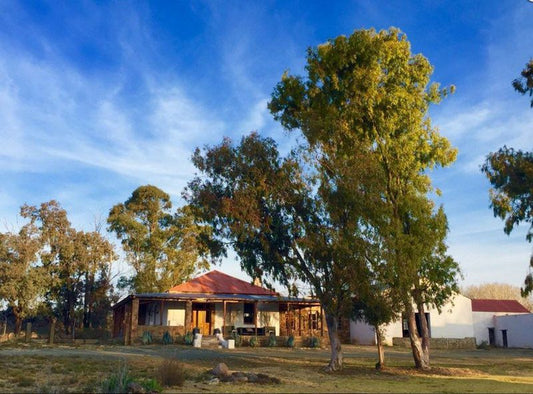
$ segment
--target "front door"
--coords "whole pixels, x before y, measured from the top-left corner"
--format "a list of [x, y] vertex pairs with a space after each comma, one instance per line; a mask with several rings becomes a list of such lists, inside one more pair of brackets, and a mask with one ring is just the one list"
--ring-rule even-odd
[[507, 330], [501, 330], [502, 332], [503, 347], [506, 348], [508, 347]]
[[197, 305], [193, 305], [193, 326], [198, 328], [202, 335], [211, 335], [211, 311], [207, 304], [199, 304]]

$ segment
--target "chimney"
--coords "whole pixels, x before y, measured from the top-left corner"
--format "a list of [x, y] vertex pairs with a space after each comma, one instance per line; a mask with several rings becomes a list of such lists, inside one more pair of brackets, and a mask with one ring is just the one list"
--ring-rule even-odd
[[260, 277], [255, 277], [253, 281], [253, 285], [256, 286], [261, 287], [262, 284], [261, 281]]

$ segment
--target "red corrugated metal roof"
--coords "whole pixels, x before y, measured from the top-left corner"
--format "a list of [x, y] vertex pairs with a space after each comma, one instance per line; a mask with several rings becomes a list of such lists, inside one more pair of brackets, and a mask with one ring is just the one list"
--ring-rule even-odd
[[517, 301], [515, 300], [484, 299], [472, 299], [472, 312], [497, 312], [520, 313], [530, 313], [530, 311]]
[[171, 293], [199, 293], [222, 294], [238, 294], [261, 295], [276, 295], [276, 293], [267, 289], [253, 285], [247, 282], [228, 275], [216, 270], [207, 273], [189, 281], [173, 287], [168, 291]]

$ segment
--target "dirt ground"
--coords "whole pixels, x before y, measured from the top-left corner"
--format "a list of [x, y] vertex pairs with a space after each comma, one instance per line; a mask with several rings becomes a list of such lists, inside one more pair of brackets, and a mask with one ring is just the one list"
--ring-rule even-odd
[[[345, 364], [343, 371], [335, 374], [322, 373], [322, 367], [328, 362], [329, 349], [248, 348], [226, 349], [198, 349], [181, 345], [113, 346], [84, 345], [78, 346], [58, 345], [50, 346], [34, 342], [30, 345], [24, 344], [1, 344], [0, 349], [0, 366], [4, 372], [0, 378], [0, 392], [58, 392], [101, 391], [101, 382], [122, 365], [127, 365], [132, 375], [144, 379], [155, 378], [158, 365], [165, 359], [179, 359], [187, 370], [187, 379], [183, 387], [165, 387], [163, 391], [174, 392], [355, 392], [423, 392], [432, 391], [465, 392], [533, 392], [533, 349], [452, 350], [433, 350], [432, 355], [432, 370], [428, 372], [419, 372], [412, 368], [412, 358], [408, 349], [387, 348], [386, 355], [388, 366], [383, 372], [375, 371], [375, 348], [349, 345], [343, 347]], [[281, 380], [281, 384], [264, 385], [219, 383], [210, 385], [204, 373], [220, 362], [224, 362], [233, 371], [268, 374]]]

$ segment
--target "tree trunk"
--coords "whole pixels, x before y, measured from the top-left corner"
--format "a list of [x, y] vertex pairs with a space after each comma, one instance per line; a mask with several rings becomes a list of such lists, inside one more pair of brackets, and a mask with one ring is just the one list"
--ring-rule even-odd
[[426, 366], [429, 368], [430, 364], [430, 340], [429, 329], [425, 315], [425, 311], [423, 303], [419, 303], [418, 306], [418, 311], [420, 318], [421, 330], [422, 342], [421, 340], [422, 353], [422, 357]]
[[326, 312], [326, 322], [328, 329], [328, 333], [330, 342], [331, 350], [331, 357], [330, 361], [328, 365], [325, 369], [325, 371], [330, 372], [341, 370], [343, 362], [343, 358], [340, 339], [339, 339], [337, 327], [338, 323], [338, 318]]
[[15, 319], [15, 329], [14, 331], [15, 337], [18, 337], [21, 331], [22, 327], [22, 322], [23, 320], [20, 314], [15, 311], [15, 307], [13, 310], [13, 312]]
[[384, 368], [385, 364], [385, 358], [383, 342], [383, 336], [380, 327], [376, 325], [375, 327], [376, 337], [376, 342], [378, 353], [378, 361], [376, 364], [376, 369], [380, 369]]
[[56, 323], [56, 319], [54, 316], [51, 320], [49, 337], [48, 342], [49, 344], [53, 344], [54, 342], [55, 331]]
[[422, 355], [422, 347], [421, 340], [417, 332], [416, 322], [414, 310], [413, 310], [411, 305], [407, 308], [406, 314], [408, 318], [409, 335], [413, 357], [415, 363], [415, 367], [419, 369], [428, 369], [429, 365], [426, 364], [424, 359]]

